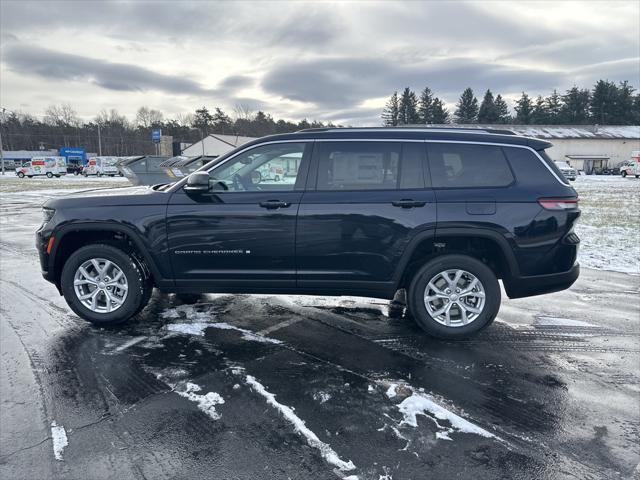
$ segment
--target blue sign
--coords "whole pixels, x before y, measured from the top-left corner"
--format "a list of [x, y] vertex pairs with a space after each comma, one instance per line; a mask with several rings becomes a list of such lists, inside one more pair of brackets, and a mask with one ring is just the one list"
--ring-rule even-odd
[[73, 147], [61, 147], [58, 151], [58, 155], [66, 158], [67, 163], [85, 164], [87, 160], [85, 148]]
[[161, 129], [153, 129], [151, 135], [152, 141], [155, 143], [159, 143], [161, 140]]

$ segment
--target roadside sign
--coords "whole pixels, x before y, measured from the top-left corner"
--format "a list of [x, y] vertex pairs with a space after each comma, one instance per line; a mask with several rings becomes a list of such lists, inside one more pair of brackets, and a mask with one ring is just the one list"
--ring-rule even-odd
[[152, 141], [155, 143], [159, 143], [161, 140], [161, 129], [153, 129], [151, 135]]

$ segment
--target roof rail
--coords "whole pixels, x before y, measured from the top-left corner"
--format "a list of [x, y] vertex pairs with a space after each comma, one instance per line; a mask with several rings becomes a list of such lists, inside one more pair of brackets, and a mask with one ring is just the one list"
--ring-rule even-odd
[[303, 129], [297, 131], [294, 133], [313, 132], [342, 131], [377, 131], [400, 130], [425, 131], [439, 131], [450, 132], [457, 131], [465, 133], [484, 133], [506, 135], [517, 135], [517, 133], [511, 130], [506, 129], [484, 128], [460, 127], [453, 125], [450, 127], [434, 127], [427, 125], [402, 125], [404, 126], [380, 127], [319, 127]]

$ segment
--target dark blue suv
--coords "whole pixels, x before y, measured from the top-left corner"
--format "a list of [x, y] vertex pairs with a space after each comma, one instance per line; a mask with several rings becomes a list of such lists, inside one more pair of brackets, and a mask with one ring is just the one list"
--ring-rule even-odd
[[392, 299], [398, 291], [406, 290], [407, 308], [417, 323], [429, 334], [445, 338], [466, 337], [489, 325], [498, 313], [501, 299], [500, 279], [509, 298], [517, 298], [568, 289], [578, 277], [577, 253], [579, 240], [572, 228], [579, 214], [577, 194], [545, 153], [550, 143], [514, 135], [507, 131], [421, 128], [346, 128], [342, 129], [314, 129], [263, 138], [244, 145], [211, 162], [179, 183], [77, 194], [45, 203], [45, 221], [37, 233], [37, 245], [44, 277], [55, 284], [75, 313], [96, 324], [113, 324], [133, 317], [145, 306], [153, 288], [176, 293], [255, 293], [369, 296]]

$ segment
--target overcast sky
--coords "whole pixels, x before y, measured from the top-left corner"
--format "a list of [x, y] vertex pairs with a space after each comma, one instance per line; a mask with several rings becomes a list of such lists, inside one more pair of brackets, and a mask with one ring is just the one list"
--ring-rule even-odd
[[533, 95], [547, 94], [554, 88], [564, 91], [573, 85], [591, 87], [596, 79], [625, 80], [640, 88], [640, 1], [522, 2], [477, 1], [471, 2], [351, 2], [347, 3], [168, 1], [149, 2], [47, 1], [0, 1], [1, 64], [0, 91], [2, 108], [41, 115], [50, 104], [70, 103], [83, 119], [92, 119], [99, 110], [115, 108], [131, 118], [142, 104], [163, 111], [166, 116], [192, 112], [200, 106], [219, 106], [231, 113], [235, 104], [266, 110], [276, 118], [329, 120], [350, 125], [379, 125], [380, 111], [391, 92], [408, 86], [418, 91], [427, 85], [449, 104], [454, 104], [462, 90], [469, 85], [479, 97], [488, 88], [512, 100], [523, 90]]

